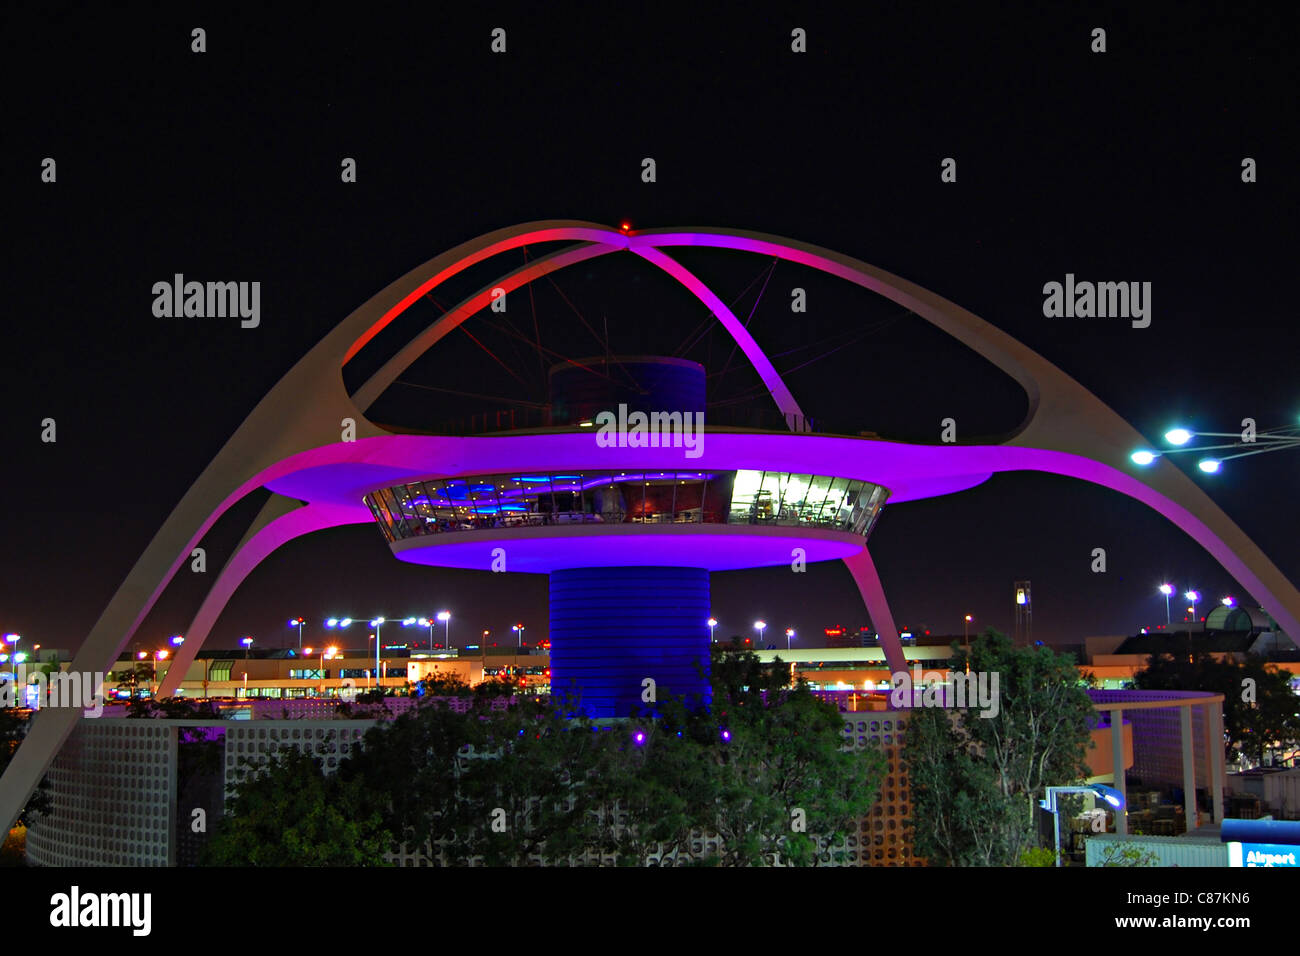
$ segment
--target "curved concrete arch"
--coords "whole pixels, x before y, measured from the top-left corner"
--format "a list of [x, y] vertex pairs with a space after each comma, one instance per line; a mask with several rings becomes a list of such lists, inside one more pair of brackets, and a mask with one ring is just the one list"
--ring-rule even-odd
[[[424, 329], [392, 357], [352, 395], [359, 408], [366, 409], [421, 355], [470, 317], [490, 305], [493, 293], [498, 289], [507, 294], [543, 276], [580, 262], [627, 249], [628, 235], [610, 231], [604, 241], [594, 241], [579, 247], [559, 250], [519, 267], [467, 297]], [[802, 423], [804, 416], [791, 391], [742, 322], [709, 287], [678, 262], [654, 247], [641, 246], [631, 250], [679, 282], [713, 313], [753, 366], [783, 415], [791, 423]], [[419, 285], [420, 296], [427, 294], [454, 272], [448, 270], [434, 278]], [[383, 325], [387, 324], [418, 297], [412, 293], [401, 300], [402, 305], [384, 316]], [[370, 328], [363, 339], [368, 342], [377, 331]], [[574, 230], [574, 235], [590, 236], [589, 230]], [[503, 242], [496, 251], [505, 251], [511, 246]], [[360, 347], [354, 344], [344, 361]]]
[[307, 506], [277, 496], [268, 502], [248, 533], [225, 564], [186, 631], [185, 640], [174, 652], [165, 677], [159, 684], [158, 697], [172, 697], [184, 676], [234, 592], [263, 561], [282, 546], [295, 539], [328, 528], [360, 523], [352, 512], [334, 506], [318, 504]]
[[[74, 670], [106, 673], [164, 589], [214, 522], [241, 497], [309, 461], [313, 452], [338, 442], [343, 419], [352, 419], [357, 440], [389, 435], [369, 421], [343, 387], [342, 367], [398, 315], [441, 281], [491, 256], [526, 244], [562, 240], [600, 244], [603, 253], [626, 248], [663, 267], [661, 246], [698, 245], [758, 252], [821, 269], [892, 299], [953, 336], [1017, 379], [1029, 396], [1029, 417], [1005, 443], [1030, 456], [1040, 448], [1093, 459], [1136, 483], [1124, 492], [1155, 503], [1223, 562], [1226, 554], [1261, 585], [1253, 594], [1291, 633], [1300, 633], [1300, 592], [1190, 479], [1165, 459], [1139, 476], [1128, 474], [1127, 453], [1143, 440], [1140, 435], [1096, 397], [1035, 352], [955, 304], [868, 264], [809, 244], [753, 232], [720, 229], [670, 230], [625, 234], [597, 224], [574, 221], [544, 221], [507, 227], [462, 243], [395, 280], [351, 314], [296, 363], [254, 409], [181, 500], [132, 569], [92, 629], [72, 663]], [[75, 709], [44, 709], [38, 714], [0, 782], [0, 811], [12, 822], [81, 714]], [[324, 518], [320, 513], [305, 509], [264, 519], [222, 574], [222, 591], [231, 590], [256, 561], [273, 551], [277, 538]], [[869, 558], [849, 567], [868, 604], [883, 602], [883, 590]], [[219, 594], [204, 604], [212, 616], [222, 600]], [[1138, 484], [1158, 497], [1149, 500]]]

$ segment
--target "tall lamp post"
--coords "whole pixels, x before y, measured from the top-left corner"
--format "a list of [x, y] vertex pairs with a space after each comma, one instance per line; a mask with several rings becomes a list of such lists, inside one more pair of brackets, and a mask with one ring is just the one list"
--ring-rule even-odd
[[966, 653], [965, 672], [969, 675], [970, 665], [970, 658], [969, 626], [973, 619], [971, 614], [964, 615], [964, 640]]
[[449, 622], [451, 618], [451, 612], [444, 610], [437, 614], [437, 620], [442, 621], [445, 626], [444, 642], [447, 650], [450, 650], [449, 639]]
[[376, 689], [380, 688], [381, 662], [380, 656], [381, 648], [381, 640], [380, 631], [382, 624], [386, 622], [384, 617], [378, 617], [370, 621], [370, 626], [375, 627], [375, 671]]
[[793, 628], [787, 628], [785, 632], [787, 639], [787, 649], [790, 650], [791, 648], [791, 642], [796, 633]]
[[303, 626], [305, 622], [304, 618], [298, 617], [299, 618], [289, 620], [288, 625], [290, 627], [298, 627], [298, 647], [301, 652], [302, 650]]
[[715, 643], [715, 630], [718, 622], [715, 618], [711, 617], [706, 621], [707, 625], [710, 629], [710, 642]]
[[756, 620], [753, 625], [755, 629], [759, 630], [760, 634], [760, 638], [759, 639], [760, 645], [763, 643], [765, 630], [767, 625], [764, 620]]
[[1159, 586], [1159, 591], [1166, 597], [1166, 610], [1167, 622], [1166, 620], [1167, 629], [1171, 626], [1170, 609], [1170, 597], [1176, 591], [1171, 584], [1165, 583]]
[[512, 631], [515, 631], [517, 635], [517, 647], [521, 648], [522, 644], [522, 634], [525, 628], [525, 626], [520, 623], [512, 626]]

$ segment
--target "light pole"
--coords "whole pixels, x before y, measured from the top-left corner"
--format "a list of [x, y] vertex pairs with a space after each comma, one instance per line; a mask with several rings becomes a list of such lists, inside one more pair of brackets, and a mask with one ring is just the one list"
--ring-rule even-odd
[[787, 628], [785, 632], [787, 639], [787, 649], [790, 650], [791, 648], [791, 642], [796, 633], [793, 628]]
[[445, 633], [444, 642], [447, 650], [450, 650], [449, 639], [449, 622], [451, 618], [451, 612], [444, 610], [437, 614], [437, 620], [444, 622], [445, 628]]
[[1201, 596], [1198, 591], [1193, 589], [1185, 592], [1185, 598], [1193, 603], [1190, 610], [1192, 615], [1192, 623], [1196, 623], [1196, 607], [1200, 600]]
[[296, 626], [298, 629], [298, 645], [300, 652], [302, 649], [302, 629], [305, 622], [304, 618], [298, 617], [299, 618], [289, 620], [288, 625], [290, 627]]
[[760, 634], [760, 640], [759, 638], [760, 646], [763, 642], [765, 630], [767, 625], [765, 621], [761, 620], [756, 620], [753, 625], [755, 629], [759, 630]]
[[970, 665], [969, 625], [972, 621], [973, 617], [970, 613], [964, 616], [964, 640], [966, 652], [965, 671], [969, 675]]
[[1167, 629], [1171, 626], [1170, 611], [1170, 597], [1176, 591], [1171, 584], [1165, 583], [1159, 586], [1159, 591], [1165, 596], [1166, 600], [1167, 622], [1166, 621]]
[[1087, 793], [1102, 797], [1118, 814], [1124, 807], [1124, 798], [1118, 789], [1104, 784], [1092, 784], [1084, 786], [1050, 786], [1046, 788], [1045, 799], [1039, 800], [1039, 806], [1053, 815], [1055, 846], [1055, 866], [1061, 867], [1059, 812], [1056, 796], [1063, 793]]
[[715, 630], [718, 622], [715, 618], [711, 617], [706, 621], [707, 625], [710, 629], [710, 642], [715, 643]]
[[382, 625], [385, 621], [385, 617], [378, 617], [370, 621], [370, 625], [375, 628], [375, 669], [376, 689], [379, 689], [379, 682], [381, 670], [380, 651], [381, 653], [381, 641], [380, 630]]
[[168, 651], [164, 649], [155, 652], [154, 677], [154, 685], [151, 689], [151, 696], [156, 698], [159, 679], [158, 676], [158, 668], [160, 663], [168, 658]]
[[239, 642], [244, 645], [246, 653], [245, 656], [246, 660], [249, 659], [251, 647], [255, 640], [250, 636], [246, 636]]
[[512, 625], [512, 630], [516, 632], [517, 636], [517, 647], [522, 648], [522, 634], [525, 628], [525, 626], [521, 624]]

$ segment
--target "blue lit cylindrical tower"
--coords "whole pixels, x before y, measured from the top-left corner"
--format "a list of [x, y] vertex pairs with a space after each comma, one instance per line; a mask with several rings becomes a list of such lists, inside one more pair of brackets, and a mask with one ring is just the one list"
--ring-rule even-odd
[[[708, 702], [708, 619], [710, 615], [709, 571], [703, 568], [645, 566], [556, 569], [550, 575], [551, 694], [571, 696], [593, 717], [624, 717], [648, 709], [648, 699], [684, 694], [690, 702]], [[701, 364], [683, 359], [649, 356], [608, 356], [569, 361], [551, 368], [549, 380], [553, 424], [571, 424], [626, 405], [628, 412], [704, 412], [706, 372]]]
[[600, 567], [554, 570], [549, 577], [552, 695], [577, 698], [581, 708], [594, 717], [623, 717], [649, 709], [647, 687], [654, 687], [653, 699], [662, 700], [670, 695], [685, 696], [689, 704], [708, 703], [708, 686], [710, 593], [708, 569], [696, 568], [652, 567]]

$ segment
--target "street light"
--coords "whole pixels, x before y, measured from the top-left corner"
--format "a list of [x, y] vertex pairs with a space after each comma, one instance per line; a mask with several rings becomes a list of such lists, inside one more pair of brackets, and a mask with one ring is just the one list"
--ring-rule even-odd
[[1166, 583], [1159, 585], [1159, 590], [1166, 598], [1167, 622], [1167, 629], [1170, 625], [1170, 608], [1169, 603], [1171, 595], [1175, 593], [1175, 589], [1171, 584]]
[[410, 624], [416, 624], [420, 626], [429, 628], [429, 646], [430, 656], [432, 656], [433, 646], [433, 631], [434, 621], [426, 617], [420, 617], [416, 619], [409, 618], [403, 621], [403, 626], [407, 626]]
[[1122, 793], [1117, 789], [1108, 785], [1096, 783], [1082, 786], [1048, 786], [1045, 791], [1045, 799], [1039, 801], [1039, 806], [1053, 815], [1053, 826], [1055, 842], [1055, 866], [1061, 867], [1059, 812], [1057, 802], [1057, 795], [1065, 793], [1086, 793], [1101, 797], [1117, 814], [1123, 810], [1125, 801]]
[[712, 644], [714, 641], [715, 630], [718, 622], [715, 618], [711, 617], [706, 621], [707, 625], [710, 629], [710, 640]]
[[450, 650], [449, 639], [449, 622], [451, 618], [451, 612], [444, 610], [437, 614], [437, 620], [444, 622], [445, 630], [444, 642], [447, 649]]
[[763, 642], [765, 630], [767, 625], [765, 621], [761, 620], [754, 621], [754, 628], [760, 630], [760, 646]]
[[512, 631], [517, 632], [517, 647], [522, 647], [522, 634], [525, 628], [525, 626], [520, 623], [512, 626]]
[[1235, 599], [1230, 596], [1226, 596], [1221, 599], [1222, 605], [1226, 607], [1233, 607], [1235, 604]]
[[787, 637], [787, 649], [790, 650], [791, 648], [791, 641], [796, 632], [793, 628], [787, 628], [785, 632]]
[[[1204, 457], [1198, 463], [1198, 468], [1205, 474], [1219, 474], [1224, 462], [1244, 457], [1300, 447], [1300, 427], [1293, 425], [1257, 432], [1252, 428], [1250, 433], [1194, 431], [1183, 427], [1175, 427], [1166, 432], [1164, 436], [1166, 442], [1177, 447], [1160, 452], [1154, 452], [1148, 449], [1141, 449], [1132, 453], [1131, 460], [1138, 465], [1147, 466], [1163, 455], [1194, 451], [1205, 452], [1210, 451], [1233, 450], [1237, 453], [1225, 455], [1220, 458]], [[1191, 442], [1195, 438], [1214, 438], [1231, 439], [1225, 443], [1197, 447]], [[1249, 449], [1242, 452], [1236, 449]]]
[[178, 647], [184, 643], [184, 636], [176, 635], [171, 638], [171, 644]]
[[290, 627], [296, 626], [298, 629], [298, 634], [299, 650], [302, 651], [302, 629], [305, 622], [304, 618], [298, 617], [299, 618], [289, 620], [288, 625]]
[[375, 678], [376, 682], [375, 686], [378, 690], [381, 671], [380, 653], [381, 651], [381, 640], [380, 631], [382, 624], [386, 622], [384, 617], [378, 617], [370, 621], [370, 626], [375, 627]]
[[1201, 598], [1201, 594], [1195, 590], [1188, 590], [1185, 594], [1185, 598], [1193, 603], [1191, 610], [1192, 614], [1192, 623], [1196, 623], [1196, 606], [1199, 602]]
[[251, 646], [254, 642], [254, 640], [251, 636], [247, 636], [241, 639], [240, 643], [244, 645], [246, 650], [246, 660], [249, 659]]

